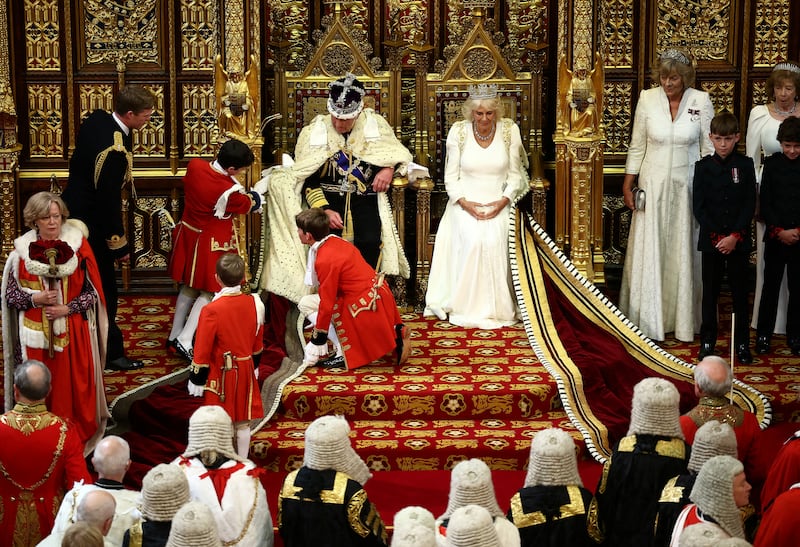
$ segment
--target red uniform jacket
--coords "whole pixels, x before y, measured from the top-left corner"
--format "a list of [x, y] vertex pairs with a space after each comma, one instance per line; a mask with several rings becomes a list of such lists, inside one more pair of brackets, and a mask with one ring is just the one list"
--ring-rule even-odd
[[83, 446], [75, 432], [70, 429], [64, 420], [47, 411], [45, 404], [27, 405], [18, 403], [13, 409], [0, 417], [0, 521], [0, 537], [3, 545], [24, 546], [35, 545], [50, 533], [64, 494], [77, 481], [92, 482], [83, 457]]
[[330, 236], [319, 246], [314, 266], [319, 283], [320, 306], [316, 324], [316, 329], [327, 330], [332, 320], [340, 341], [348, 370], [360, 367], [394, 350], [397, 344], [396, 326], [402, 324], [392, 292], [385, 283], [378, 281], [376, 272], [364, 259], [354, 245], [336, 236]]
[[185, 196], [184, 209], [181, 221], [173, 229], [173, 248], [168, 267], [169, 276], [176, 281], [194, 288], [214, 293], [220, 288], [214, 277], [217, 258], [226, 252], [239, 253], [239, 248], [234, 225], [233, 215], [247, 213], [253, 210], [256, 205], [252, 194], [245, 193], [241, 188], [228, 194], [224, 218], [215, 217], [215, 206], [222, 195], [233, 187], [235, 182], [231, 177], [212, 168], [209, 162], [195, 157], [188, 165], [186, 174], [183, 179]]
[[[204, 404], [209, 405], [219, 405], [225, 408], [234, 422], [263, 418], [264, 413], [258, 383], [255, 377], [252, 355], [261, 353], [263, 346], [264, 307], [258, 296], [240, 294], [220, 296], [204, 307], [201, 312], [195, 341], [193, 364], [201, 367], [208, 366], [209, 372], [204, 393]], [[224, 357], [229, 352], [229, 358]]]

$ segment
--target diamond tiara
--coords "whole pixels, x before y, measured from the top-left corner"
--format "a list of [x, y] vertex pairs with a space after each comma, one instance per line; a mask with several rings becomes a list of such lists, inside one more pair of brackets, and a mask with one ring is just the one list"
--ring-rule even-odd
[[671, 60], [676, 61], [689, 66], [692, 64], [691, 60], [683, 53], [676, 49], [668, 49], [660, 54], [659, 59], [662, 61], [667, 60]]
[[782, 70], [798, 73], [800, 73], [800, 66], [799, 66], [792, 62], [783, 62], [776, 64], [772, 72]]
[[469, 97], [474, 100], [479, 100], [492, 99], [496, 98], [498, 90], [498, 84], [480, 84], [474, 85], [472, 84], [468, 86]]

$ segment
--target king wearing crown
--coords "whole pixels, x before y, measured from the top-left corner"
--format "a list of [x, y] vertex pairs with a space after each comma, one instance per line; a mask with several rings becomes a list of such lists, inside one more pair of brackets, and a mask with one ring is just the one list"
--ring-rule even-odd
[[304, 284], [307, 250], [296, 237], [295, 217], [305, 207], [318, 207], [324, 210], [330, 221], [331, 232], [352, 242], [371, 266], [381, 273], [409, 277], [410, 271], [392, 216], [387, 192], [396, 173], [401, 176], [406, 173], [411, 154], [396, 137], [393, 129], [381, 115], [365, 105], [368, 89], [352, 73], [330, 83], [326, 114], [316, 116], [299, 134], [295, 152], [295, 162], [292, 166], [275, 170], [270, 176], [270, 191], [267, 196], [267, 210], [271, 232], [264, 285], [267, 290], [297, 303], [308, 291]]

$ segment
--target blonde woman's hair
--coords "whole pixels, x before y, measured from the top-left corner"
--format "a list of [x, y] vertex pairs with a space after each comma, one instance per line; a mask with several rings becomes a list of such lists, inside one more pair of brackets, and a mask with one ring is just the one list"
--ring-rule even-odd
[[23, 211], [23, 220], [25, 224], [31, 228], [35, 228], [35, 221], [50, 215], [50, 205], [55, 202], [58, 206], [62, 217], [62, 222], [66, 220], [69, 216], [69, 211], [65, 203], [60, 196], [46, 191], [42, 191], [31, 196], [28, 200]]

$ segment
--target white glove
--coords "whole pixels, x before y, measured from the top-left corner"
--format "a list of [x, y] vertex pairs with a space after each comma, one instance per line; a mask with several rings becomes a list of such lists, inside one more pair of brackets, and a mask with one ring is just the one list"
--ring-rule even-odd
[[257, 367], [254, 367], [254, 371], [255, 379], [258, 380], [259, 376], [259, 367], [255, 366]]
[[204, 385], [198, 385], [188, 380], [187, 385], [188, 389], [188, 393], [192, 396], [197, 397], [202, 397], [204, 392]]
[[259, 194], [263, 196], [268, 192], [269, 188], [269, 180], [271, 173], [265, 172], [265, 176], [254, 185], [253, 185], [252, 189]]
[[309, 341], [305, 347], [304, 358], [304, 362], [308, 365], [314, 365], [322, 358], [326, 357], [328, 354], [328, 350], [327, 341], [323, 344], [317, 345]]

